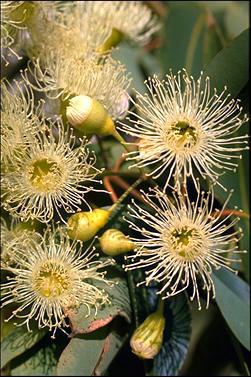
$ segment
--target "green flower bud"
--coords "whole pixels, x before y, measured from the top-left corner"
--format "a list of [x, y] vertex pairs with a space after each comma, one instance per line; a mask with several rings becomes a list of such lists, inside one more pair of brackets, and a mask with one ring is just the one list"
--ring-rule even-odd
[[108, 229], [99, 239], [102, 251], [106, 254], [109, 255], [115, 256], [133, 250], [134, 246], [134, 243], [118, 229]]
[[137, 185], [144, 179], [140, 178], [133, 183], [113, 205], [107, 210], [97, 208], [92, 211], [88, 212], [78, 212], [70, 216], [67, 222], [68, 226], [67, 232], [70, 238], [79, 240], [84, 241], [90, 240], [94, 236], [95, 236], [98, 231], [107, 223], [112, 212], [115, 211], [120, 204], [127, 196], [131, 192], [133, 188], [137, 186]]
[[109, 51], [112, 47], [116, 47], [121, 41], [123, 38], [123, 33], [117, 29], [116, 28], [112, 28], [112, 31], [110, 35], [107, 39], [102, 46], [97, 48], [97, 52], [101, 53], [105, 53]]
[[79, 240], [84, 241], [90, 240], [106, 223], [108, 220], [111, 212], [101, 209], [94, 209], [93, 211], [87, 212], [78, 212], [72, 215], [67, 221], [68, 227], [67, 231], [70, 238]]
[[112, 119], [103, 105], [95, 99], [88, 96], [83, 95], [79, 95], [74, 97], [69, 100], [69, 104], [66, 108], [66, 117], [69, 122], [72, 126], [86, 135], [96, 134], [105, 135], [114, 134], [115, 130], [115, 127]]
[[131, 348], [133, 353], [139, 357], [145, 359], [151, 359], [155, 357], [159, 352], [163, 342], [163, 334], [165, 326], [165, 319], [162, 312], [158, 310], [157, 312], [150, 314], [142, 324], [135, 330], [133, 335], [130, 341]]

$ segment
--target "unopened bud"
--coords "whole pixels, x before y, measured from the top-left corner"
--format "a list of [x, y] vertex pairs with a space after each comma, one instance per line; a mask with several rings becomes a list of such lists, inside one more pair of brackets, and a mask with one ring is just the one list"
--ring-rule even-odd
[[163, 334], [165, 326], [165, 319], [163, 314], [157, 311], [157, 312], [150, 314], [142, 324], [135, 330], [133, 335], [130, 341], [131, 348], [133, 353], [139, 357], [145, 359], [151, 359], [155, 357], [159, 352], [163, 342]]
[[135, 187], [144, 179], [138, 177], [138, 180], [134, 182], [112, 206], [107, 210], [97, 208], [92, 211], [88, 212], [78, 212], [70, 216], [67, 222], [68, 226], [67, 232], [70, 238], [79, 240], [84, 241], [90, 240], [108, 221], [111, 214], [113, 212], [117, 209], [120, 204], [127, 196], [132, 190]]
[[84, 241], [90, 240], [107, 222], [109, 218], [110, 212], [102, 209], [95, 209], [90, 212], [78, 212], [74, 214], [69, 218], [67, 222], [68, 226], [67, 230], [69, 238]]
[[115, 28], [113, 28], [110, 35], [104, 43], [103, 45], [97, 48], [97, 52], [100, 53], [105, 53], [109, 51], [112, 47], [116, 47], [120, 42], [123, 38], [123, 33], [117, 29]]
[[134, 243], [118, 229], [108, 229], [99, 239], [102, 251], [106, 254], [108, 255], [115, 256], [133, 250], [134, 246]]
[[112, 119], [103, 105], [95, 99], [88, 96], [80, 95], [74, 97], [69, 100], [69, 104], [66, 108], [66, 117], [69, 122], [72, 126], [86, 135], [98, 134], [103, 135], [112, 135], [115, 131], [115, 127]]

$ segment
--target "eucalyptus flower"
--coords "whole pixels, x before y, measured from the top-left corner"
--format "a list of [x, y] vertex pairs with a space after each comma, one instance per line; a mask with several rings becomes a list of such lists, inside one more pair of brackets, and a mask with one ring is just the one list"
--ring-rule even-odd
[[[40, 119], [40, 128], [26, 147], [22, 155], [17, 157], [13, 154], [12, 163], [12, 169], [4, 171], [2, 175], [2, 204], [5, 209], [14, 215], [19, 217], [23, 220], [36, 219], [42, 222], [49, 222], [57, 212], [63, 222], [65, 221], [58, 209], [63, 208], [68, 214], [80, 209], [80, 204], [84, 203], [91, 209], [88, 203], [84, 198], [84, 194], [90, 191], [98, 191], [89, 184], [96, 182], [101, 182], [94, 179], [97, 174], [102, 172], [94, 166], [96, 160], [95, 155], [91, 156], [87, 147], [88, 143], [85, 138], [79, 140], [80, 146], [74, 149], [73, 146], [75, 138], [69, 129], [65, 130], [62, 123], [59, 119], [55, 123], [50, 122], [51, 127], [46, 126], [44, 120]], [[56, 127], [58, 133], [55, 137], [52, 126]]]
[[[17, 50], [21, 47], [25, 47], [25, 45], [29, 40], [35, 24], [36, 26], [36, 30], [42, 30], [45, 20], [49, 18], [49, 14], [56, 11], [57, 6], [55, 1], [1, 1], [1, 48], [7, 49], [7, 55], [15, 55], [18, 59], [22, 59], [15, 50]], [[9, 63], [4, 54], [0, 54], [7, 66]]]
[[219, 96], [215, 90], [211, 96], [210, 81], [209, 76], [202, 80], [202, 75], [196, 80], [184, 70], [183, 74], [179, 71], [177, 75], [166, 75], [166, 80], [161, 80], [155, 75], [145, 83], [150, 93], [143, 95], [137, 92], [137, 100], [135, 104], [137, 112], [129, 112], [135, 117], [127, 124], [122, 123], [119, 129], [132, 136], [138, 138], [137, 144], [138, 150], [128, 154], [128, 159], [136, 161], [132, 166], [147, 167], [151, 170], [147, 174], [156, 178], [160, 177], [164, 172], [168, 173], [164, 189], [166, 189], [173, 174], [176, 189], [180, 187], [180, 179], [186, 183], [187, 176], [191, 176], [196, 187], [196, 176], [194, 172], [194, 167], [203, 178], [209, 177], [212, 182], [217, 184], [226, 190], [218, 179], [226, 170], [235, 171], [238, 165], [231, 160], [242, 158], [240, 151], [247, 149], [247, 135], [240, 136], [235, 133], [248, 119], [247, 114], [241, 119], [242, 108], [239, 104], [239, 100], [229, 99], [230, 94], [225, 95], [226, 87]]
[[[196, 201], [190, 202], [187, 192], [183, 193], [174, 191], [174, 200], [170, 199], [167, 195], [155, 188], [152, 195], [141, 192], [152, 211], [141, 208], [136, 202], [130, 208], [129, 215], [132, 219], [127, 219], [131, 228], [141, 233], [141, 238], [130, 238], [135, 244], [135, 254], [125, 256], [125, 260], [132, 258], [132, 262], [123, 267], [126, 271], [141, 268], [145, 270], [145, 280], [139, 283], [148, 285], [153, 282], [161, 283], [158, 293], [165, 299], [181, 292], [192, 286], [192, 293], [191, 300], [197, 299], [199, 309], [201, 309], [200, 296], [198, 285], [198, 281], [202, 282], [202, 288], [207, 294], [207, 307], [209, 306], [210, 296], [215, 299], [215, 288], [212, 276], [212, 270], [223, 267], [233, 271], [230, 266], [232, 262], [241, 262], [234, 258], [234, 253], [242, 253], [238, 249], [237, 242], [241, 233], [240, 229], [233, 229], [240, 218], [231, 219], [231, 213], [223, 217], [223, 212], [232, 194], [230, 193], [221, 210], [213, 210], [214, 196], [213, 190], [209, 191], [207, 195], [203, 192], [197, 194]], [[137, 219], [146, 224], [146, 228], [137, 224]]]
[[15, 250], [19, 248], [26, 250], [26, 246], [27, 247], [31, 248], [34, 243], [40, 242], [40, 234], [36, 231], [35, 226], [30, 223], [32, 222], [21, 222], [16, 218], [12, 218], [9, 225], [3, 217], [1, 217], [1, 262], [5, 264], [12, 264], [15, 260]]
[[1, 153], [2, 169], [4, 170], [9, 169], [12, 163], [13, 155], [17, 157], [23, 154], [25, 147], [29, 141], [29, 139], [33, 137], [40, 125], [39, 118], [42, 113], [43, 105], [43, 101], [37, 106], [35, 106], [34, 94], [30, 87], [23, 82], [14, 80], [12, 84], [7, 80], [5, 78], [1, 83]]
[[[17, 34], [20, 29], [25, 28], [24, 23], [25, 18], [25, 14], [23, 8], [25, 1], [1, 1], [0, 5], [1, 13], [1, 48], [8, 49], [8, 52], [17, 56], [18, 56], [11, 47], [15, 44]], [[8, 66], [8, 61], [5, 57], [1, 51], [1, 56]]]
[[[108, 56], [102, 57], [96, 53], [89, 54], [83, 59], [76, 59], [69, 54], [67, 58], [63, 58], [58, 54], [48, 51], [47, 55], [44, 60], [42, 67], [39, 59], [33, 60], [33, 64], [28, 64], [28, 68], [22, 73], [24, 80], [36, 90], [47, 93], [50, 98], [60, 98], [63, 103], [65, 100], [65, 107], [69, 106], [69, 101], [73, 102], [75, 97], [77, 99], [84, 97], [85, 101], [84, 108], [80, 113], [85, 113], [89, 108], [88, 106], [92, 104], [92, 100], [96, 100], [105, 108], [112, 119], [119, 119], [123, 113], [124, 115], [126, 110], [125, 97], [128, 104], [128, 98], [126, 92], [131, 82], [131, 78], [125, 72], [126, 70], [124, 65]], [[85, 97], [89, 97], [88, 102]], [[29, 79], [32, 75], [33, 79]]]
[[103, 47], [105, 52], [111, 47], [118, 44], [121, 39], [125, 37], [137, 43], [144, 45], [149, 41], [154, 32], [160, 29], [160, 24], [158, 18], [154, 16], [151, 9], [140, 1], [86, 1], [85, 4], [87, 11], [91, 11], [104, 21], [102, 22], [109, 26], [111, 35]]
[[105, 278], [106, 271], [101, 272], [100, 269], [105, 267], [114, 263], [114, 260], [110, 259], [103, 261], [97, 259], [98, 254], [94, 252], [94, 248], [83, 250], [81, 245], [79, 249], [76, 242], [71, 242], [62, 228], [52, 229], [48, 227], [45, 232], [42, 241], [31, 248], [28, 247], [24, 250], [17, 248], [15, 255], [16, 267], [12, 267], [7, 264], [4, 268], [6, 271], [11, 273], [7, 283], [1, 285], [2, 295], [1, 293], [2, 302], [1, 307], [14, 303], [17, 307], [10, 316], [7, 321], [14, 317], [25, 319], [15, 324], [18, 326], [27, 325], [28, 332], [30, 329], [30, 320], [33, 319], [38, 322], [38, 329], [48, 327], [53, 333], [52, 337], [55, 337], [55, 333], [58, 328], [65, 332], [64, 327], [68, 326], [65, 320], [65, 310], [83, 305], [87, 306], [89, 316], [91, 308], [95, 308], [95, 315], [103, 304], [110, 302], [107, 292], [95, 286], [95, 282], [101, 281], [109, 285], [113, 285], [113, 283]]
[[55, 12], [48, 12], [43, 24], [39, 23], [33, 25], [29, 43], [26, 46], [26, 51], [30, 58], [39, 58], [41, 62], [46, 61], [49, 51], [53, 56], [60, 56], [61, 59], [66, 59], [70, 56], [75, 59], [84, 59], [90, 54], [94, 52], [98, 46], [102, 45], [109, 36], [110, 32], [110, 28], [93, 12], [87, 10], [85, 6], [85, 2], [73, 1], [75, 2], [54, 2]]

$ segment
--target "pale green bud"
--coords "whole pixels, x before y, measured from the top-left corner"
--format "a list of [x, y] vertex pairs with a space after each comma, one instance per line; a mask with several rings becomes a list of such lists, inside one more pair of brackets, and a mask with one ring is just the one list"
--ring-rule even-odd
[[106, 254], [109, 255], [115, 256], [133, 250], [134, 246], [134, 243], [118, 229], [108, 229], [99, 239], [102, 251]]
[[93, 211], [87, 212], [78, 212], [69, 217], [68, 222], [67, 220], [68, 228], [67, 230], [69, 238], [84, 241], [90, 240], [107, 222], [110, 216], [110, 212], [102, 209], [94, 209]]
[[109, 51], [112, 47], [116, 47], [121, 41], [123, 38], [123, 33], [119, 30], [115, 28], [112, 28], [112, 31], [110, 35], [107, 39], [102, 46], [97, 48], [97, 52], [101, 53], [105, 53]]
[[130, 341], [131, 348], [133, 353], [139, 357], [145, 359], [151, 359], [155, 357], [159, 352], [163, 342], [163, 334], [165, 326], [165, 319], [162, 313], [158, 311], [157, 312], [150, 314], [146, 319], [134, 332], [132, 337]]

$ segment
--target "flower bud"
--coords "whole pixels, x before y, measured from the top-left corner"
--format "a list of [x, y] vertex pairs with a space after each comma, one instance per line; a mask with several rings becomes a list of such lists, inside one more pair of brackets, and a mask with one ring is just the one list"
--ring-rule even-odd
[[155, 357], [159, 352], [163, 342], [163, 334], [165, 326], [165, 319], [162, 313], [158, 311], [157, 312], [150, 314], [142, 324], [135, 330], [133, 335], [130, 341], [131, 348], [133, 353], [139, 357], [145, 359], [151, 359]]
[[72, 126], [86, 135], [97, 134], [103, 135], [114, 134], [115, 130], [115, 127], [112, 119], [103, 105], [95, 99], [88, 96], [83, 95], [79, 95], [74, 97], [69, 100], [69, 104], [66, 108], [66, 117], [69, 122]]
[[72, 215], [67, 221], [68, 227], [67, 231], [70, 238], [79, 240], [84, 241], [90, 240], [94, 236], [95, 236], [98, 231], [105, 225], [109, 218], [110, 212], [102, 209], [95, 209], [90, 212], [78, 212]]
[[133, 183], [114, 204], [107, 210], [97, 208], [92, 211], [88, 212], [78, 212], [69, 217], [68, 222], [67, 220], [68, 228], [67, 230], [69, 238], [84, 241], [90, 240], [107, 222], [111, 213], [115, 211], [121, 203], [133, 189], [135, 187], [144, 179], [138, 177], [138, 180]]
[[101, 247], [102, 250], [105, 254], [114, 256], [131, 251], [134, 247], [134, 243], [118, 229], [108, 229], [99, 239]]
[[116, 47], [121, 41], [123, 38], [123, 33], [119, 30], [113, 27], [110, 35], [107, 39], [102, 46], [98, 47], [97, 50], [98, 53], [105, 53], [109, 51], [112, 47]]

